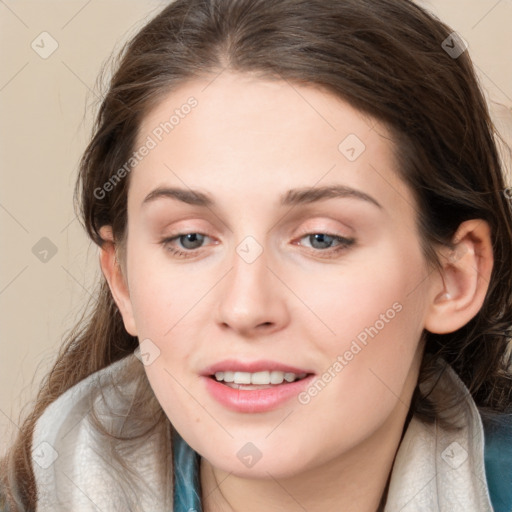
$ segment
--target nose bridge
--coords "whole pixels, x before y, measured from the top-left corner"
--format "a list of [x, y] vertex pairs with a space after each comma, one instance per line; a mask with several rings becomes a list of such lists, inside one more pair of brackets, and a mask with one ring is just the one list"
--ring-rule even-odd
[[263, 312], [263, 307], [264, 299], [268, 300], [268, 284], [269, 272], [267, 268], [268, 257], [267, 253], [262, 244], [256, 240], [254, 236], [246, 236], [235, 248], [235, 252], [232, 258], [232, 270], [231, 275], [228, 281], [228, 289], [226, 295], [229, 299], [232, 311], [249, 314], [253, 307], [257, 307], [258, 311]]
[[282, 323], [286, 315], [286, 310], [283, 297], [272, 273], [267, 267], [269, 260], [268, 253], [261, 242], [249, 234], [236, 246], [231, 258], [231, 270], [227, 276], [221, 291], [218, 312], [219, 322], [236, 330], [245, 331], [253, 329], [263, 325], [278, 325]]

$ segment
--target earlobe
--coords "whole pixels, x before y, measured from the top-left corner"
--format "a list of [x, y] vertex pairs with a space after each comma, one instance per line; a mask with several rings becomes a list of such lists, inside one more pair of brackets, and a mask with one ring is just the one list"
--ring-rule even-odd
[[99, 256], [101, 269], [107, 281], [113, 297], [119, 309], [122, 316], [125, 328], [130, 335], [137, 336], [137, 332], [134, 319], [133, 310], [130, 297], [129, 292], [121, 266], [117, 258], [116, 249], [113, 237], [111, 226], [103, 226], [100, 230], [100, 235], [105, 241], [100, 249]]
[[432, 281], [431, 298], [425, 321], [425, 328], [431, 332], [442, 334], [456, 331], [470, 321], [482, 307], [488, 288], [493, 265], [492, 245], [490, 227], [486, 221], [479, 219], [462, 222], [453, 238], [454, 248], [450, 250], [441, 250], [440, 257], [442, 268], [440, 273]]

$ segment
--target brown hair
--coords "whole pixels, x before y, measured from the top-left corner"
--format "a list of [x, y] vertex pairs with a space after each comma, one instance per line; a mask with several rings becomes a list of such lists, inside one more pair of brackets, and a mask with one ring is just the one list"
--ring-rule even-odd
[[[504, 195], [505, 183], [495, 141], [496, 133], [467, 51], [453, 59], [441, 45], [453, 30], [409, 0], [176, 0], [155, 17], [124, 48], [97, 116], [92, 139], [81, 160], [77, 190], [81, 219], [92, 241], [101, 246], [100, 227], [111, 224], [116, 241], [121, 245], [126, 235], [128, 175], [100, 200], [93, 192], [102, 187], [127, 160], [133, 151], [139, 125], [147, 112], [172, 90], [192, 79], [219, 72], [224, 68], [261, 77], [317, 85], [388, 125], [396, 145], [401, 175], [416, 196], [420, 231], [427, 260], [436, 265], [435, 245], [448, 245], [461, 221], [477, 218], [486, 220], [491, 228], [495, 262], [485, 302], [480, 312], [465, 327], [447, 335], [426, 334], [426, 353], [420, 375], [420, 383], [432, 370], [433, 355], [440, 356], [454, 368], [468, 388], [481, 411], [502, 412], [510, 410], [511, 396], [510, 354], [506, 347], [511, 334], [512, 300], [512, 231], [511, 206]], [[92, 308], [66, 340], [49, 375], [43, 381], [34, 406], [7, 457], [2, 462], [0, 484], [12, 510], [34, 509], [37, 498], [30, 458], [32, 429], [46, 407], [71, 387], [89, 375], [134, 352], [139, 342], [127, 333], [104, 278]], [[126, 378], [141, 383], [127, 419], [141, 417], [140, 406], [160, 412], [149, 416], [147, 425], [124, 436], [103, 432], [111, 441], [144, 436], [156, 425], [168, 422], [147, 383], [142, 365], [137, 365]], [[434, 414], [417, 388], [410, 408], [427, 419]]]

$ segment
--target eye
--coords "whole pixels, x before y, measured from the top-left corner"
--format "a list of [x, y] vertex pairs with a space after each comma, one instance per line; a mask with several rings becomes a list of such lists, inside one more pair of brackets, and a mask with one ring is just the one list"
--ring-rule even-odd
[[[193, 232], [191, 233], [181, 233], [174, 236], [163, 239], [160, 243], [163, 245], [166, 250], [179, 257], [187, 257], [194, 256], [196, 252], [202, 245], [205, 239], [209, 238], [208, 236], [200, 233]], [[179, 242], [180, 246], [175, 246], [176, 242]]]
[[341, 251], [346, 249], [355, 243], [355, 239], [327, 233], [308, 233], [300, 238], [299, 240], [303, 240], [305, 239], [309, 242], [309, 246], [316, 252], [323, 252], [329, 254], [335, 253], [336, 254]]
[[[189, 233], [181, 233], [164, 239], [160, 242], [166, 250], [178, 257], [185, 258], [195, 256], [200, 248], [202, 247], [205, 240], [211, 238], [206, 235], [195, 232]], [[355, 243], [355, 239], [327, 233], [309, 233], [302, 236], [299, 240], [307, 239], [310, 245], [303, 245], [309, 248], [316, 253], [325, 253], [326, 257], [334, 256]]]

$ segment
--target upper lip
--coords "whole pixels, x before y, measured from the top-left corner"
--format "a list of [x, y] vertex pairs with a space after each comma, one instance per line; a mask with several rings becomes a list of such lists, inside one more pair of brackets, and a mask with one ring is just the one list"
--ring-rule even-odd
[[268, 360], [246, 361], [241, 361], [234, 359], [225, 359], [227, 360], [220, 361], [205, 368], [201, 373], [201, 375], [210, 376], [217, 372], [226, 371], [255, 373], [261, 371], [281, 371], [281, 372], [298, 374], [307, 373], [305, 374], [315, 373], [307, 369], [302, 369], [275, 361]]

